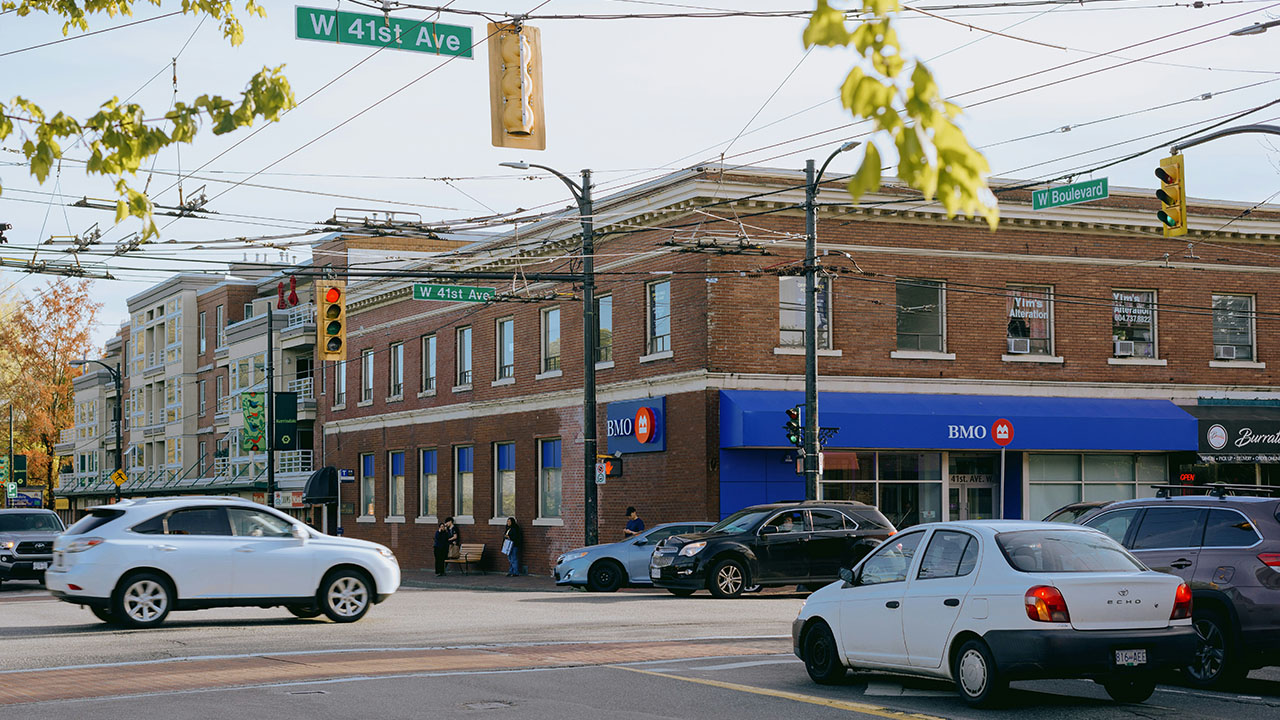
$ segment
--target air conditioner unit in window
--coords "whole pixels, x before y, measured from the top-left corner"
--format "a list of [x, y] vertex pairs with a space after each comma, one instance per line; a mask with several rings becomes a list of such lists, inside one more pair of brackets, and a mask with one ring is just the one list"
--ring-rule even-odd
[[1117, 357], [1130, 357], [1134, 355], [1134, 341], [1124, 340], [1115, 341], [1114, 355]]
[[1030, 354], [1030, 338], [1008, 338], [1008, 352], [1011, 354]]
[[1236, 347], [1231, 345], [1216, 345], [1214, 357], [1219, 360], [1234, 360], [1236, 357]]

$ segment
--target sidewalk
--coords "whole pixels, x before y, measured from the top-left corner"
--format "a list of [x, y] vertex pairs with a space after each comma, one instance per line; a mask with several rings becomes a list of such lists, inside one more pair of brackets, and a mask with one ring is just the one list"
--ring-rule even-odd
[[[482, 573], [477, 570], [471, 570], [465, 576], [460, 569], [450, 567], [447, 574], [441, 577], [436, 576], [432, 569], [402, 569], [402, 586], [414, 588], [437, 589], [458, 589], [492, 591], [539, 592], [554, 591], [558, 589], [549, 574], [528, 575], [509, 577], [502, 571], [489, 571]], [[570, 588], [558, 588], [568, 592]]]

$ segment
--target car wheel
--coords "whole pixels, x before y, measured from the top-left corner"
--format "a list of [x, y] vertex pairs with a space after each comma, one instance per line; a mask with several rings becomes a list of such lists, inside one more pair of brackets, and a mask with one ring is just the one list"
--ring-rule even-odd
[[691, 597], [696, 591], [695, 589], [681, 588], [668, 588], [668, 591], [673, 595], [680, 597]]
[[1001, 677], [991, 652], [983, 641], [975, 639], [966, 642], [955, 655], [952, 666], [953, 675], [958, 690], [965, 702], [974, 707], [989, 707], [997, 703], [1007, 688], [1007, 681]]
[[613, 561], [603, 560], [597, 562], [590, 567], [588, 575], [587, 589], [592, 592], [616, 592], [623, 584], [623, 569]]
[[712, 568], [708, 582], [708, 588], [713, 596], [717, 598], [731, 598], [739, 596], [747, 586], [748, 580], [745, 568], [739, 561], [732, 559], [725, 559], [715, 564]]
[[342, 569], [330, 573], [322, 583], [318, 598], [320, 607], [326, 616], [336, 623], [346, 623], [358, 621], [366, 614], [372, 603], [372, 594], [371, 583], [363, 573], [350, 569]]
[[1154, 679], [1149, 677], [1135, 677], [1133, 678], [1114, 678], [1106, 680], [1103, 684], [1109, 696], [1118, 703], [1143, 703], [1153, 694], [1156, 684]]
[[116, 622], [116, 618], [112, 613], [110, 609], [105, 607], [94, 607], [90, 606], [90, 610], [95, 617], [101, 621], [106, 623], [113, 624]]
[[161, 576], [153, 573], [141, 573], [127, 577], [119, 586], [114, 594], [110, 613], [115, 621], [132, 628], [148, 628], [157, 626], [166, 618], [172, 607], [174, 594], [167, 580]]
[[286, 607], [289, 612], [296, 617], [303, 619], [311, 619], [319, 616], [323, 613], [319, 608], [310, 606], [295, 605], [291, 605]]
[[824, 685], [835, 684], [845, 677], [847, 670], [840, 658], [835, 639], [829, 626], [823, 621], [817, 621], [806, 634], [803, 647], [804, 662], [806, 670], [813, 681]]
[[1224, 616], [1215, 610], [1193, 611], [1193, 625], [1199, 638], [1193, 663], [1184, 668], [1184, 673], [1190, 685], [1201, 688], [1218, 687], [1239, 679], [1245, 674], [1239, 669], [1230, 637], [1231, 627]]

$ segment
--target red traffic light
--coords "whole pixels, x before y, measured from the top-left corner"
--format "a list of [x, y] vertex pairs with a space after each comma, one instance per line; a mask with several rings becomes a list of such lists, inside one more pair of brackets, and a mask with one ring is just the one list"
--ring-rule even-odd
[[324, 301], [330, 303], [337, 303], [341, 298], [341, 290], [336, 287], [330, 287], [325, 291]]
[[1163, 168], [1158, 168], [1154, 171], [1156, 176], [1162, 183], [1169, 184], [1175, 183], [1177, 179]]
[[787, 409], [785, 412], [789, 420], [794, 422], [798, 422], [800, 415], [800, 410], [798, 406]]

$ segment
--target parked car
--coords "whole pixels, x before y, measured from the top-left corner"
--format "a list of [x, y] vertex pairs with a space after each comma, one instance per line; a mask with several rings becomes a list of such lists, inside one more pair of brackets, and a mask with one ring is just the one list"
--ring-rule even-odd
[[27, 579], [44, 582], [45, 573], [52, 559], [54, 539], [65, 529], [59, 515], [52, 511], [41, 509], [0, 509], [0, 583], [6, 580]]
[[1089, 501], [1070, 503], [1052, 512], [1042, 520], [1046, 522], [1053, 522], [1074, 523], [1095, 515], [1103, 509], [1115, 502], [1113, 499], [1104, 501]]
[[854, 501], [805, 501], [752, 506], [732, 514], [703, 533], [671, 536], [657, 547], [650, 562], [650, 577], [655, 586], [664, 587], [677, 596], [688, 596], [705, 587], [717, 598], [735, 597], [752, 586], [817, 585], [836, 580], [840, 569], [851, 567], [896, 530], [877, 508]]
[[[1280, 575], [1280, 498], [1231, 495], [1249, 490], [1230, 486], [1193, 488], [1162, 488], [1162, 492], [1210, 492], [1206, 495], [1150, 498], [1121, 501], [1107, 506], [1102, 512], [1076, 521], [1105, 533], [1122, 544], [1150, 568], [1177, 576], [1190, 586], [1194, 600], [1193, 622], [1201, 643], [1194, 661], [1182, 669], [1188, 683], [1201, 687], [1220, 686], [1242, 678], [1252, 669], [1280, 663]], [[1265, 492], [1267, 488], [1253, 488], [1254, 492]]]
[[553, 577], [557, 585], [582, 586], [593, 592], [613, 592], [624, 586], [650, 587], [649, 567], [654, 548], [672, 535], [703, 532], [714, 524], [703, 520], [661, 524], [648, 529], [640, 535], [616, 542], [574, 549], [560, 555], [556, 561]]
[[1157, 671], [1187, 664], [1195, 654], [1196, 634], [1191, 626], [1192, 592], [1180, 579], [1150, 570], [1106, 534], [1073, 525], [1009, 520], [930, 523], [897, 534], [837, 581], [809, 596], [792, 626], [793, 648], [816, 683], [832, 683], [844, 676], [847, 668], [872, 669], [953, 680], [963, 700], [976, 707], [996, 703], [1011, 680], [1046, 678], [1090, 678], [1102, 683], [1109, 695], [1119, 702], [1142, 702], [1153, 693]]
[[128, 500], [92, 509], [55, 541], [53, 565], [47, 571], [47, 587], [57, 599], [89, 607], [100, 620], [137, 628], [157, 626], [172, 611], [231, 606], [283, 607], [299, 618], [314, 618], [323, 613], [335, 622], [354, 622], [364, 616], [371, 606], [388, 598], [400, 585], [400, 568], [390, 549], [368, 541], [320, 534], [293, 518], [268, 507], [234, 497], [181, 497]]

